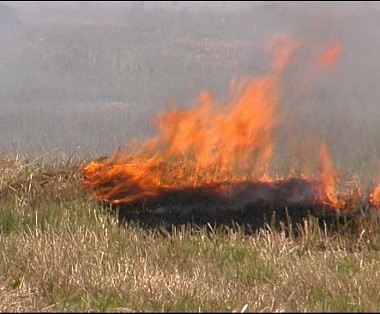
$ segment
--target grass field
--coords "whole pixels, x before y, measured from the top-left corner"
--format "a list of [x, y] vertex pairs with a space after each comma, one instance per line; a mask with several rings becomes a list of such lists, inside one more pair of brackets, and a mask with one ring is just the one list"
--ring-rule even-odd
[[32, 160], [1, 158], [0, 241], [1, 256], [0, 263], [1, 279], [0, 310], [8, 311], [240, 311], [247, 306], [247, 311], [379, 311], [380, 235], [377, 221], [363, 221], [361, 227], [354, 232], [329, 232], [313, 218], [305, 220], [305, 226], [292, 226], [302, 231], [298, 237], [287, 236], [268, 225], [248, 236], [242, 225], [229, 228], [212, 225], [201, 227], [186, 225], [168, 230], [161, 228], [140, 228], [137, 222], [127, 222], [125, 226], [120, 226], [114, 217], [91, 198], [91, 193], [81, 188], [81, 171], [84, 161], [74, 160], [68, 163], [46, 156]]
[[151, 118], [165, 108], [167, 101], [173, 98], [180, 107], [192, 106], [201, 91], [208, 90], [225, 100], [231, 79], [248, 74], [260, 76], [266, 73], [270, 59], [264, 46], [275, 34], [288, 33], [304, 42], [306, 47], [312, 43], [318, 47], [337, 41], [342, 43], [344, 53], [336, 69], [314, 80], [311, 92], [295, 97], [292, 90], [307, 80], [302, 75], [308, 55], [299, 55], [294, 67], [286, 73], [280, 107], [282, 120], [277, 130], [278, 140], [275, 171], [286, 172], [298, 149], [302, 153], [299, 137], [325, 139], [343, 181], [357, 177], [365, 192], [377, 178], [380, 149], [379, 108], [380, 90], [378, 86], [380, 69], [378, 45], [380, 8], [375, 4], [368, 8], [355, 3], [342, 9], [336, 2], [329, 7], [309, 7], [305, 4], [284, 8], [281, 4], [253, 5], [240, 12], [214, 11], [209, 7], [194, 11], [178, 7], [174, 10], [138, 8], [133, 9], [97, 2], [89, 5], [7, 3], [17, 9], [24, 24], [23, 30], [14, 37], [1, 33], [0, 58], [0, 105], [0, 311], [259, 311], [274, 312], [307, 311], [380, 312], [380, 229], [375, 219], [357, 221], [354, 230], [342, 225], [339, 233], [310, 217], [301, 225], [290, 226], [299, 233], [288, 236], [270, 224], [250, 234], [243, 226], [227, 227], [212, 224], [199, 227], [189, 224], [168, 229], [143, 227], [133, 220], [120, 227], [117, 219], [92, 197], [92, 192], [82, 187], [82, 169], [87, 162], [111, 153], [134, 138], [144, 139], [155, 133]]

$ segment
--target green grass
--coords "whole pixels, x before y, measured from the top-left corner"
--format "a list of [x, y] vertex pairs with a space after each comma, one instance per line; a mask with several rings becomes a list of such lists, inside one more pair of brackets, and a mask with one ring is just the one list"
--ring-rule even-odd
[[84, 161], [63, 162], [58, 159], [34, 163], [21, 159], [3, 158], [0, 178], [2, 183], [0, 206], [0, 267], [1, 279], [0, 310], [9, 311], [239, 311], [247, 304], [249, 311], [379, 311], [379, 254], [378, 246], [380, 235], [375, 222], [366, 222], [359, 233], [342, 235], [322, 230], [315, 219], [310, 219], [301, 236], [289, 237], [266, 226], [252, 235], [247, 235], [242, 228], [229, 229], [221, 226], [209, 226], [194, 228], [190, 225], [174, 228], [170, 233], [162, 229], [145, 229], [132, 222], [120, 227], [117, 221], [92, 199], [90, 192], [80, 187], [81, 171]]
[[311, 16], [291, 9], [295, 16], [284, 11], [252, 9], [239, 14], [204, 12], [171, 12], [163, 10], [137, 13], [126, 9], [106, 7], [101, 3], [86, 13], [73, 8], [56, 9], [48, 4], [15, 4], [26, 27], [21, 35], [0, 45], [0, 65], [4, 79], [0, 80], [1, 107], [0, 116], [0, 311], [230, 311], [302, 312], [307, 311], [380, 312], [380, 234], [378, 221], [363, 221], [358, 231], [338, 234], [326, 228], [321, 228], [315, 219], [308, 219], [297, 237], [289, 236], [268, 226], [248, 236], [242, 227], [231, 229], [220, 226], [183, 226], [170, 230], [142, 228], [136, 221], [122, 225], [92, 198], [91, 192], [81, 187], [81, 170], [86, 161], [77, 155], [95, 156], [110, 154], [133, 138], [146, 138], [154, 133], [151, 120], [154, 114], [163, 110], [169, 97], [175, 98], [179, 106], [192, 106], [201, 91], [210, 89], [222, 101], [226, 100], [230, 80], [247, 74], [260, 75], [267, 73], [270, 57], [263, 46], [276, 34], [286, 32], [303, 41], [307, 39], [318, 48], [330, 42], [331, 36], [343, 42], [344, 54], [336, 74], [326, 73], [315, 84], [314, 93], [299, 98], [293, 97], [294, 85], [303, 87], [305, 62], [300, 59], [284, 78], [280, 110], [281, 119], [277, 132], [278, 152], [273, 163], [275, 174], [295, 165], [293, 152], [308, 156], [301, 148], [302, 137], [325, 138], [345, 182], [352, 179], [351, 173], [357, 174], [365, 188], [377, 171], [379, 151], [378, 104], [378, 50], [370, 32], [378, 27], [377, 10], [372, 10], [368, 18], [355, 18], [332, 14], [334, 25], [326, 24], [328, 32], [313, 27]]

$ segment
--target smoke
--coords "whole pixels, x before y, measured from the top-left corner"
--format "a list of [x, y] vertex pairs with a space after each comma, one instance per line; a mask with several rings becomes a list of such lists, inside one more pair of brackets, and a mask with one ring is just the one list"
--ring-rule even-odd
[[[377, 171], [380, 148], [380, 134], [378, 124], [380, 113], [378, 84], [380, 77], [379, 45], [380, 5], [375, 2], [268, 2], [238, 3], [225, 1], [217, 2], [103, 2], [5, 2], [1, 4], [13, 9], [11, 15], [0, 6], [0, 34], [2, 41], [0, 48], [0, 152], [38, 153], [50, 149], [58, 149], [69, 155], [77, 150], [90, 155], [112, 154], [117, 147], [134, 139], [146, 139], [156, 133], [152, 120], [154, 115], [165, 110], [167, 103], [172, 100], [180, 107], [193, 106], [198, 95], [205, 90], [212, 91], [221, 102], [228, 96], [230, 80], [247, 75], [261, 75], [267, 72], [271, 60], [266, 45], [275, 35], [288, 34], [302, 43], [282, 81], [281, 124], [277, 130], [278, 146], [282, 153], [277, 164], [292, 165], [294, 151], [301, 155], [309, 140], [325, 140], [334, 161], [343, 176], [357, 174], [364, 180], [370, 180]], [[326, 70], [308, 68], [308, 64], [337, 42], [340, 46], [335, 51], [337, 60]], [[6, 34], [12, 16], [18, 26]], [[302, 144], [293, 138], [303, 138]]]

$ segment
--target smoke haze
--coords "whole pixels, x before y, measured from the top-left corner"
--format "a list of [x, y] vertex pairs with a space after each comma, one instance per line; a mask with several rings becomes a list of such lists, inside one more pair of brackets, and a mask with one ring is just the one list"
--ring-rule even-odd
[[[55, 148], [65, 155], [78, 151], [92, 156], [111, 155], [118, 147], [134, 139], [145, 139], [156, 133], [152, 120], [154, 115], [164, 110], [172, 100], [179, 107], [194, 106], [198, 95], [205, 90], [212, 91], [220, 101], [228, 99], [231, 80], [249, 75], [259, 76], [267, 74], [272, 59], [267, 46], [275, 36], [286, 34], [295, 39], [300, 45], [282, 79], [280, 123], [277, 133], [279, 155], [288, 168], [294, 155], [306, 151], [308, 141], [326, 141], [337, 167], [344, 175], [348, 172], [370, 179], [377, 174], [380, 154], [380, 89], [377, 85], [380, 81], [380, 4], [375, 2], [228, 2], [180, 2], [176, 1], [134, 2], [0, 2], [0, 143], [0, 153], [39, 153]], [[339, 55], [331, 66], [325, 61], [327, 68], [310, 66], [323, 52], [334, 44], [340, 47]]]

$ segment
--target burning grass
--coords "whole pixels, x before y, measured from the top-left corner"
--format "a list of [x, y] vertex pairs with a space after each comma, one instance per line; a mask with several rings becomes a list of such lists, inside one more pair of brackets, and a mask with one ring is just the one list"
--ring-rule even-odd
[[[368, 206], [358, 186], [349, 188], [345, 197], [335, 189], [337, 176], [328, 155], [327, 147], [320, 148], [321, 161], [316, 175], [283, 177], [279, 179], [264, 170], [271, 170], [269, 161], [275, 145], [259, 145], [246, 156], [239, 149], [244, 146], [228, 140], [228, 136], [210, 136], [208, 129], [218, 129], [211, 119], [204, 137], [188, 133], [191, 145], [183, 147], [183, 134], [177, 131], [187, 129], [181, 122], [167, 125], [175, 126], [171, 138], [181, 140], [177, 146], [170, 146], [171, 141], [157, 142], [161, 145], [135, 150], [129, 155], [119, 154], [113, 158], [88, 164], [81, 160], [62, 160], [54, 154], [40, 158], [0, 157], [0, 311], [196, 311], [330, 312], [379, 312], [379, 266], [380, 238], [378, 220], [358, 218], [357, 230], [352, 231], [344, 220], [338, 229], [329, 229], [329, 221], [303, 216], [311, 201], [310, 210], [327, 207], [335, 214], [347, 208], [361, 211], [361, 202]], [[238, 222], [229, 227], [227, 218], [252, 223], [260, 214], [271, 213], [273, 208], [284, 219], [277, 225], [263, 221], [250, 233]], [[126, 209], [128, 221], [123, 227], [98, 204], [98, 199]], [[193, 224], [171, 225], [181, 222], [175, 212], [181, 214], [185, 208], [198, 208], [204, 221], [200, 226]], [[214, 158], [219, 162], [215, 168], [198, 162], [200, 156], [221, 156], [214, 150], [219, 146], [234, 153], [227, 158]], [[214, 226], [208, 214], [213, 214], [206, 201], [213, 203], [216, 214], [222, 209], [224, 219]], [[339, 57], [340, 49], [333, 48], [321, 64], [328, 66]], [[367, 197], [372, 208], [378, 207], [378, 187]], [[86, 164], [85, 178], [95, 196], [95, 203], [88, 189], [83, 189], [82, 170]], [[133, 223], [134, 215], [145, 222], [157, 221], [155, 228]], [[168, 117], [189, 117], [188, 113], [174, 109]], [[213, 145], [198, 145], [195, 139], [211, 138]], [[164, 218], [170, 222], [167, 228], [156, 227]], [[90, 94], [69, 75], [82, 94]], [[259, 162], [243, 164], [240, 159], [251, 158]], [[111, 80], [102, 80], [109, 83], [104, 89], [117, 85]], [[288, 218], [288, 213], [301, 215], [295, 220]], [[263, 137], [271, 142], [273, 133], [269, 132]], [[223, 209], [233, 209], [233, 216], [228, 216]], [[166, 207], [169, 213], [164, 217], [160, 213]], [[68, 84], [58, 84], [59, 92]], [[219, 114], [220, 106], [210, 106]], [[284, 203], [293, 205], [285, 212]], [[174, 156], [156, 152], [175, 152]], [[98, 83], [92, 93], [97, 93], [100, 88]], [[203, 153], [198, 156], [194, 144]], [[222, 130], [229, 124], [221, 122]], [[193, 125], [197, 131], [202, 123]], [[235, 107], [227, 105], [226, 112]], [[179, 29], [170, 23], [170, 29]], [[262, 212], [267, 207], [271, 210]]]
[[[0, 262], [0, 310], [5, 311], [198, 311], [239, 311], [245, 307], [250, 311], [379, 311], [378, 295], [371, 292], [379, 290], [378, 266], [380, 237], [377, 220], [363, 220], [354, 233], [349, 225], [341, 222], [339, 233], [329, 227], [329, 221], [323, 222], [311, 217], [302, 217], [302, 222], [286, 220], [279, 224], [273, 224], [271, 219], [252, 230], [246, 229], [245, 225], [237, 223], [229, 226], [225, 221], [215, 225], [207, 221], [198, 225], [189, 223], [161, 228], [159, 224], [147, 226], [141, 221], [137, 224], [130, 219], [121, 228], [114, 216], [108, 215], [98, 203], [93, 201], [89, 191], [81, 187], [81, 171], [86, 162], [82, 159], [62, 161], [52, 155], [41, 158], [5, 158], [1, 159], [0, 238], [1, 257]], [[244, 182], [232, 185], [224, 183], [210, 187], [213, 194], [204, 186], [189, 191], [188, 198], [184, 197], [185, 190], [171, 191], [162, 195], [165, 204], [181, 199], [184, 208], [194, 200], [194, 194], [202, 199], [207, 198], [214, 202], [219, 192], [231, 189], [231, 197], [218, 199], [222, 202], [239, 202], [242, 194], [261, 191], [270, 183], [286, 199], [290, 194], [283, 191], [290, 188], [299, 193], [299, 188], [307, 186], [312, 192], [315, 186], [300, 179], [291, 179], [275, 183], [257, 182]], [[148, 213], [145, 222], [151, 222], [156, 218]], [[241, 215], [252, 222], [252, 217]], [[143, 215], [139, 206], [137, 215]]]
[[[275, 150], [275, 130], [279, 121], [279, 108], [281, 97], [281, 81], [287, 68], [293, 63], [292, 57], [302, 44], [287, 36], [275, 37], [269, 46], [273, 55], [269, 73], [262, 77], [247, 77], [240, 82], [235, 80], [231, 82], [231, 96], [228, 102], [219, 103], [211, 93], [202, 93], [195, 107], [181, 110], [172, 106], [165, 112], [156, 117], [158, 135], [144, 143], [132, 143], [127, 154], [119, 150], [114, 157], [104, 161], [92, 162], [84, 168], [84, 186], [91, 188], [96, 198], [117, 207], [123, 212], [119, 218], [127, 218], [131, 210], [149, 212], [154, 215], [195, 218], [202, 220], [225, 215], [231, 219], [236, 218], [236, 212], [244, 212], [243, 216], [259, 219], [264, 215], [271, 216], [273, 211], [295, 213], [294, 217], [305, 217], [307, 212], [322, 213], [326, 216], [357, 216], [363, 205], [378, 209], [376, 188], [369, 198], [370, 202], [364, 205], [359, 185], [343, 188], [325, 142], [315, 143], [317, 155], [316, 165], [309, 167], [303, 164], [304, 173], [298, 177], [293, 176], [274, 178], [270, 168]], [[342, 46], [335, 42], [314, 60], [311, 68], [314, 75], [333, 66], [342, 54]], [[313, 160], [312, 156], [302, 156], [310, 164]]]

